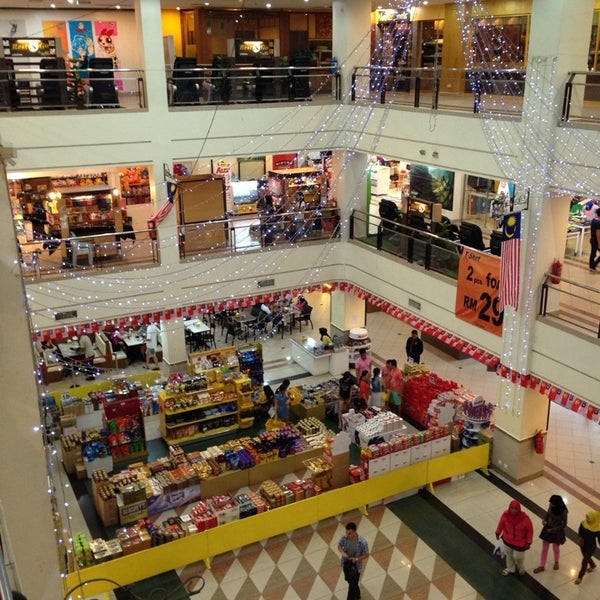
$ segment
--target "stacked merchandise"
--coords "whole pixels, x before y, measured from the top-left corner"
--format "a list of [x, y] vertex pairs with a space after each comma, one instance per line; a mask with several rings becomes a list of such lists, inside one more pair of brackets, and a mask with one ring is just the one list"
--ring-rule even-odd
[[458, 383], [444, 380], [435, 374], [431, 373], [426, 375], [420, 375], [408, 378], [404, 385], [402, 405], [402, 414], [413, 421], [424, 427], [429, 426], [429, 408], [432, 402], [443, 393], [454, 390], [460, 387]]
[[264, 376], [262, 354], [262, 347], [259, 343], [239, 347], [237, 350], [240, 370], [248, 374], [254, 386], [262, 386], [264, 381]]
[[479, 434], [481, 430], [486, 429], [490, 427], [492, 417], [495, 405], [484, 400], [481, 396], [472, 395], [466, 398], [462, 405], [462, 410], [459, 416], [459, 429], [462, 447], [467, 448], [477, 445], [479, 442]]
[[385, 441], [393, 434], [406, 428], [402, 419], [394, 413], [387, 411], [377, 411], [372, 418], [368, 419], [356, 428], [356, 437], [358, 445], [364, 447], [378, 441]]

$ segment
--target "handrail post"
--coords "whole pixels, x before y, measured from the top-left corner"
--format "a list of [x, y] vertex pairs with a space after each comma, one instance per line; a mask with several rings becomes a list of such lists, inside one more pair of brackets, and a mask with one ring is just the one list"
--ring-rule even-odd
[[542, 289], [540, 299], [540, 316], [546, 316], [547, 311], [548, 289], [548, 280], [547, 276], [542, 285]]
[[380, 92], [380, 104], [385, 104], [385, 100], [387, 83], [387, 75], [386, 73], [382, 71], [382, 78]]
[[380, 221], [377, 231], [377, 241], [376, 246], [378, 251], [382, 250], [383, 234], [383, 223], [384, 222]]
[[439, 96], [440, 70], [437, 67], [434, 72], [433, 88], [432, 99], [432, 109], [435, 110], [438, 108]]
[[415, 108], [419, 108], [420, 104], [421, 86], [422, 81], [421, 76], [421, 72], [419, 69], [415, 78], [415, 83], [414, 102], [413, 104]]
[[354, 226], [355, 210], [357, 209], [353, 209], [350, 216], [349, 229], [349, 239], [354, 239]]
[[573, 86], [571, 80], [565, 84], [565, 92], [563, 100], [563, 104], [561, 116], [561, 122], [568, 122], [570, 117], [570, 111], [571, 107], [572, 95]]
[[[351, 101], [355, 103], [356, 97], [356, 71], [354, 71], [351, 78]], [[336, 78], [339, 82], [339, 72], [336, 76]], [[338, 90], [338, 96], [339, 94], [339, 88]]]

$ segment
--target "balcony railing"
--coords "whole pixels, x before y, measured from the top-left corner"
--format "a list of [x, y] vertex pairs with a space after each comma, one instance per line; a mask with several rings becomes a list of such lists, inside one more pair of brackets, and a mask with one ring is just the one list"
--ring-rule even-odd
[[539, 314], [565, 326], [571, 329], [575, 329], [586, 334], [591, 334], [600, 340], [600, 291], [589, 286], [551, 274], [546, 274], [541, 293]]
[[29, 282], [44, 279], [67, 277], [117, 270], [119, 271], [136, 267], [153, 265], [159, 262], [159, 244], [150, 237], [155, 232], [150, 230], [118, 232], [68, 238], [57, 238], [49, 237], [19, 244], [23, 279]]
[[581, 123], [600, 124], [600, 72], [576, 71], [578, 72], [569, 72], [569, 76], [565, 88], [561, 119], [562, 123]]
[[[458, 276], [459, 259], [464, 247], [458, 242], [398, 223], [361, 211], [355, 210], [350, 218], [350, 238], [414, 264], [456, 280]], [[539, 315], [569, 328], [600, 339], [600, 290], [574, 281], [548, 274], [541, 288], [541, 294]]]
[[138, 69], [120, 68], [92, 68], [78, 69], [56, 68], [33, 68], [25, 64], [12, 64], [5, 60], [0, 65], [0, 111], [62, 110], [69, 109], [105, 109], [110, 108], [141, 109], [147, 107], [144, 72]]
[[358, 240], [381, 251], [400, 257], [410, 263], [415, 263], [428, 270], [436, 271], [455, 280], [458, 276], [458, 267], [462, 246], [453, 240], [399, 223], [387, 220], [377, 216], [361, 211], [355, 210], [351, 216], [350, 235], [351, 239]]
[[340, 237], [340, 227], [337, 210], [324, 208], [314, 210], [273, 214], [249, 215], [241, 217], [184, 225], [179, 227], [179, 245], [181, 258], [190, 258], [208, 253], [238, 252], [258, 250], [268, 247], [313, 242], [321, 242]]
[[170, 107], [180, 107], [207, 104], [225, 104], [279, 102], [317, 99], [331, 101], [341, 100], [340, 77], [337, 71], [332, 72], [329, 67], [245, 67], [227, 68], [197, 67], [189, 68], [170, 69], [167, 76]]
[[427, 110], [443, 110], [519, 117], [522, 111], [522, 100], [524, 92], [526, 71], [522, 69], [504, 69], [500, 70], [447, 68], [442, 67], [424, 68], [407, 68], [368, 66], [354, 68], [352, 78], [352, 100], [356, 102], [365, 102], [397, 106], [404, 106]]

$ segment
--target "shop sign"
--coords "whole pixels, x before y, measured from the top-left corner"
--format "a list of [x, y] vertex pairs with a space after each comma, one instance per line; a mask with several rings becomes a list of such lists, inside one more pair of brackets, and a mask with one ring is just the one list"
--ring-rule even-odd
[[52, 57], [56, 56], [56, 42], [55, 38], [3, 38], [3, 53], [5, 57]]
[[500, 280], [500, 258], [496, 256], [479, 252], [465, 247], [460, 259], [455, 306], [455, 315], [459, 318], [498, 336], [502, 336], [503, 311], [500, 310], [499, 296]]
[[293, 168], [297, 168], [297, 153], [287, 153], [285, 154], [276, 154], [272, 156], [273, 164], [273, 170], [280, 170]]

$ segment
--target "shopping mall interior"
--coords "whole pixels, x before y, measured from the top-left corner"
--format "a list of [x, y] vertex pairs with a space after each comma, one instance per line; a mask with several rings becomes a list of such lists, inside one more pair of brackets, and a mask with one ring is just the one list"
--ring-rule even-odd
[[[581, 120], [593, 106], [593, 76], [584, 73], [597, 68], [599, 8], [595, 0], [558, 0], [548, 7], [539, 2], [401, 2], [392, 16], [359, 0], [334, 1], [329, 9], [279, 6], [272, 12], [167, 6], [138, 0], [131, 6], [0, 6], [4, 58], [0, 68], [3, 234], [2, 401], [0, 452], [11, 459], [0, 474], [0, 537], [10, 585], [30, 598], [63, 598], [65, 566], [56, 542], [70, 544], [76, 532], [100, 533], [90, 517], [89, 487], [67, 475], [45, 428], [43, 393], [85, 389], [87, 372], [46, 369], [42, 343], [60, 343], [87, 332], [161, 324], [161, 378], [185, 369], [189, 354], [184, 317], [226, 310], [247, 312], [257, 298], [306, 295], [314, 309], [308, 328], [260, 338], [266, 380], [275, 387], [287, 376], [295, 386], [323, 381], [291, 358], [291, 342], [325, 327], [343, 339], [353, 327], [368, 329], [375, 366], [391, 357], [404, 364], [404, 344], [413, 327], [425, 338], [424, 364], [441, 378], [456, 381], [494, 405], [491, 476], [473, 470], [418, 494], [384, 496], [362, 513], [358, 508], [212, 557], [211, 566], [190, 556], [158, 578], [136, 583], [131, 592], [149, 599], [157, 588], [182, 598], [341, 598], [347, 594], [336, 544], [347, 520], [356, 520], [372, 551], [361, 580], [362, 598], [411, 598], [598, 597], [593, 572], [574, 586], [580, 560], [576, 531], [587, 510], [598, 506], [598, 284], [589, 266], [590, 222], [598, 196], [595, 165], [599, 138], [593, 119]], [[521, 215], [518, 298], [501, 311], [464, 316], [472, 298], [459, 302], [461, 264], [467, 255], [500, 275], [501, 258], [491, 249], [509, 214]], [[492, 556], [496, 521], [512, 497], [520, 500], [536, 530], [524, 577], [501, 577], [502, 565]], [[537, 536], [550, 494], [559, 493], [568, 501], [569, 521], [559, 569], [533, 575], [542, 545]], [[125, 368], [96, 344], [96, 358], [115, 360], [110, 368], [98, 360], [96, 382], [149, 374], [140, 360]], [[175, 57], [193, 58], [194, 99], [178, 100]], [[63, 95], [51, 101], [39, 56], [83, 60], [87, 65], [53, 63]], [[95, 97], [107, 75], [94, 82], [93, 54], [111, 61], [109, 99]], [[481, 254], [473, 241], [458, 237], [465, 222], [479, 227], [482, 237]], [[248, 66], [246, 39], [252, 37], [261, 62]], [[107, 598], [110, 592], [86, 593], [84, 584], [68, 597]], [[166, 451], [161, 440], [147, 446], [154, 459]], [[231, 345], [225, 331], [216, 328], [215, 346]], [[534, 451], [535, 435], [545, 431], [543, 453]], [[399, 213], [397, 219], [381, 212], [384, 200]], [[69, 572], [83, 584], [87, 569]], [[278, 69], [287, 69], [284, 97]], [[37, 542], [22, 533], [25, 518]], [[88, 46], [79, 52], [79, 38], [87, 32]], [[231, 17], [244, 13], [247, 30]], [[266, 424], [256, 417], [256, 435]], [[306, 477], [294, 471], [284, 481]], [[271, 90], [260, 77], [274, 78]]]

